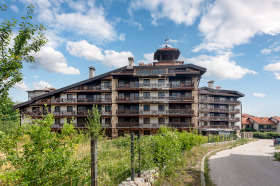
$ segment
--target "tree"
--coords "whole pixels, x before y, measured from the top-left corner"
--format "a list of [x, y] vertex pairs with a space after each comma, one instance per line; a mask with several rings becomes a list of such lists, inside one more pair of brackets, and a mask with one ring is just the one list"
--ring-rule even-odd
[[101, 123], [100, 122], [100, 115], [99, 111], [95, 105], [94, 107], [93, 105], [92, 110], [88, 110], [88, 116], [86, 122], [87, 129], [91, 137], [91, 138], [96, 139], [101, 135], [102, 131], [104, 132], [104, 128], [103, 128]]
[[0, 131], [2, 131], [6, 133], [8, 133], [15, 125], [19, 123], [19, 121], [18, 112], [13, 109], [12, 107], [14, 103], [12, 102], [11, 98], [7, 97], [0, 97]]
[[[0, 29], [0, 97], [8, 97], [8, 90], [12, 87], [17, 83], [22, 81], [23, 77], [22, 76], [21, 70], [23, 66], [23, 62], [34, 62], [34, 58], [31, 54], [37, 52], [46, 44], [47, 40], [43, 33], [46, 28], [42, 25], [33, 25], [31, 22], [34, 9], [34, 6], [29, 6], [25, 17], [21, 17], [22, 21], [20, 24], [16, 19], [13, 18], [10, 20], [5, 19], [1, 24]], [[4, 5], [0, 7], [0, 11], [5, 12], [8, 6]], [[13, 38], [13, 33], [14, 35], [16, 31], [17, 35]]]

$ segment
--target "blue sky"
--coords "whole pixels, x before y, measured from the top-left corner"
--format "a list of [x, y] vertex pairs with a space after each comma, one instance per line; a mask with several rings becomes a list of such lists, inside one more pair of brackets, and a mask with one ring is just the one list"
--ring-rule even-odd
[[88, 66], [95, 66], [97, 75], [128, 64], [127, 57], [134, 56], [136, 63], [142, 61], [151, 63], [153, 54], [157, 49], [163, 47], [165, 38], [170, 38], [169, 45], [181, 50], [180, 60], [208, 68], [199, 85], [206, 86], [208, 80], [215, 80], [215, 86], [220, 86], [224, 89], [236, 90], [246, 95], [241, 100], [243, 104], [243, 113], [259, 116], [280, 116], [279, 104], [280, 100], [279, 94], [280, 90], [280, 61], [279, 57], [280, 49], [280, 0], [213, 0], [105, 0], [101, 1], [83, 0], [79, 1], [69, 0], [14, 0], [6, 1], [0, 0], [0, 3], [8, 5], [8, 10], [0, 16], [1, 22], [4, 18], [9, 19], [13, 17], [19, 19], [26, 14], [27, 6], [32, 3], [36, 7], [33, 19], [34, 24], [43, 24], [47, 29], [45, 34], [50, 42], [38, 53], [34, 54], [36, 60], [34, 64], [25, 64], [23, 69], [24, 79], [22, 83], [17, 85], [9, 92], [14, 101], [27, 101], [27, 95], [26, 90], [38, 89], [50, 86], [59, 88], [88, 78]]

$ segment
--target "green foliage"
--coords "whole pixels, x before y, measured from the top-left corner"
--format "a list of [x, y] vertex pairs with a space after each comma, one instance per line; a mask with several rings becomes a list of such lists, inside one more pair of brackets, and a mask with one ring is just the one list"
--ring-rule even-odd
[[280, 152], [275, 152], [274, 154], [274, 158], [278, 161], [280, 161]]
[[254, 138], [265, 139], [279, 138], [280, 136], [280, 134], [275, 132], [254, 132], [253, 135]]
[[[61, 132], [59, 133], [51, 132], [51, 126], [54, 122], [54, 117], [50, 114], [40, 120], [35, 120], [33, 124], [26, 124], [22, 126], [18, 126], [5, 136], [4, 136], [0, 142], [0, 150], [5, 156], [5, 160], [1, 160], [0, 167], [6, 167], [5, 173], [0, 175], [0, 183], [12, 183], [15, 185], [27, 184], [28, 185], [55, 185], [59, 183], [62, 183], [66, 180], [70, 180], [79, 175], [83, 175], [82, 166], [77, 166], [82, 160], [75, 158], [76, 151], [74, 146], [79, 142], [79, 138], [72, 124], [65, 123]], [[78, 183], [80, 180], [73, 180], [72, 183]]]
[[93, 106], [92, 109], [93, 110], [88, 110], [88, 115], [86, 123], [87, 128], [91, 137], [96, 138], [103, 135], [105, 130], [104, 129], [100, 121], [100, 114], [97, 108], [97, 106]]
[[[43, 25], [34, 25], [31, 23], [33, 12], [33, 6], [29, 6], [26, 17], [21, 17], [22, 22], [18, 23], [16, 19], [12, 18], [11, 20], [4, 19], [0, 26], [0, 97], [7, 97], [8, 93], [8, 90], [23, 79], [21, 71], [23, 61], [30, 62], [34, 62], [34, 58], [31, 54], [39, 51], [42, 46], [44, 46], [47, 41], [45, 37], [42, 33], [45, 29]], [[8, 7], [4, 5], [0, 7], [3, 15], [7, 8]], [[12, 35], [17, 31], [17, 35]], [[12, 42], [13, 44], [12, 48], [11, 46]], [[13, 37], [13, 42], [11, 41]]]
[[257, 131], [253, 128], [243, 128], [242, 127], [241, 132], [254, 132]]
[[19, 125], [19, 122], [18, 111], [15, 111], [12, 107], [14, 103], [13, 103], [9, 97], [0, 97], [0, 131], [1, 131], [5, 133], [9, 133], [9, 132], [14, 126]]

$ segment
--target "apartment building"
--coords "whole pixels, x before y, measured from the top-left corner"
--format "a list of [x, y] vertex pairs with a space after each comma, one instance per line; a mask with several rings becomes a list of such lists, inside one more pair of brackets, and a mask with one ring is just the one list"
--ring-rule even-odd
[[243, 129], [250, 128], [255, 129], [255, 131], [262, 132], [275, 132], [280, 133], [280, 117], [275, 116], [273, 117], [258, 117], [247, 114], [243, 114], [242, 117], [242, 127]]
[[[202, 75], [206, 72], [205, 68], [191, 64], [184, 64], [184, 61], [178, 61], [180, 52], [177, 48], [166, 48], [158, 49], [154, 54], [154, 59], [156, 62], [145, 64], [140, 62], [139, 66], [135, 66], [133, 57], [128, 57], [128, 66], [126, 66], [95, 77], [95, 67], [89, 67], [89, 79], [55, 90], [34, 97], [34, 92], [29, 93], [30, 100], [14, 106], [15, 109], [19, 107], [21, 115], [21, 122], [31, 122], [32, 119], [41, 117], [49, 112], [53, 114], [55, 118], [55, 122], [52, 127], [53, 130], [61, 130], [65, 121], [69, 122], [72, 120], [76, 128], [80, 129], [84, 129], [86, 125], [87, 110], [92, 108], [93, 105], [97, 105], [101, 115], [101, 123], [106, 129], [106, 134], [111, 137], [115, 137], [122, 136], [131, 132], [147, 135], [156, 133], [159, 127], [163, 125], [175, 128], [179, 130], [189, 130], [192, 128], [198, 128], [198, 124], [201, 126], [225, 125], [234, 127], [236, 121], [230, 116], [234, 114], [234, 118], [239, 112], [236, 111], [238, 103], [237, 98], [243, 95], [227, 93], [231, 95], [204, 95], [204, 88], [198, 91], [199, 81]], [[213, 97], [216, 102], [217, 98], [226, 98], [230, 103], [221, 103], [221, 100], [218, 105], [227, 105], [219, 109], [229, 109], [226, 111], [218, 111], [226, 114], [218, 116], [228, 118], [219, 122], [203, 119], [206, 115], [198, 118], [198, 105], [202, 108], [204, 108], [203, 96], [207, 96], [207, 100]], [[212, 113], [216, 114], [216, 110], [209, 111], [200, 109], [200, 113], [207, 113], [207, 116], [212, 117]], [[207, 107], [218, 109], [215, 103], [207, 103]], [[47, 104], [46, 108], [43, 106]]]
[[216, 134], [223, 135], [221, 134], [227, 135], [235, 132], [241, 128], [241, 116], [242, 108], [241, 103], [238, 99], [245, 95], [237, 91], [229, 90], [224, 90], [218, 86], [214, 88], [214, 81], [208, 81], [208, 87], [203, 87], [199, 88], [199, 97], [198, 102], [199, 106], [198, 111], [199, 112], [198, 125], [199, 130], [204, 134]]

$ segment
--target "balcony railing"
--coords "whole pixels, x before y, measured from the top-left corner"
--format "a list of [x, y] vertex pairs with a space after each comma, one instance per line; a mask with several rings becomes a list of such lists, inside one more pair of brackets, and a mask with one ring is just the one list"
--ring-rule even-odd
[[234, 113], [240, 113], [240, 110], [239, 109], [235, 109], [221, 108], [204, 108], [200, 107], [199, 110], [201, 112], [219, 112]]
[[72, 98], [74, 99], [60, 98], [56, 98], [52, 99], [48, 98], [49, 99], [41, 99], [36, 101], [36, 103], [48, 103], [46, 104], [51, 103], [111, 103], [112, 101], [112, 99], [110, 98], [96, 98], [98, 99], [92, 98], [86, 98], [80, 99]]
[[117, 123], [116, 127], [119, 128], [161, 128], [159, 127], [164, 126], [176, 128], [190, 128], [194, 127], [194, 124], [190, 123], [165, 123], [159, 124], [161, 123], [153, 123], [147, 124], [141, 123], [125, 122], [119, 122], [121, 123]]
[[[70, 111], [72, 112], [65, 111], [61, 111], [57, 112], [53, 111], [54, 112], [49, 112], [55, 116], [86, 116], [88, 115], [88, 111]], [[37, 112], [33, 111], [35, 112], [25, 111], [27, 112], [23, 112], [25, 113], [23, 114], [33, 117], [43, 116], [48, 114], [48, 112], [36, 111]], [[102, 115], [108, 115], [108, 116], [112, 115], [112, 111], [100, 111], [98, 112]]]
[[201, 125], [197, 128], [202, 129], [208, 129], [212, 128], [219, 129], [217, 128], [222, 129], [232, 129], [239, 130], [240, 129], [239, 126], [235, 126], [223, 125]]
[[[87, 127], [86, 123], [73, 123], [76, 129], [77, 128], [87, 128]], [[62, 129], [64, 124], [64, 123], [55, 124], [57, 123], [54, 124], [50, 127], [53, 129]], [[111, 123], [108, 123], [104, 124], [106, 123], [101, 123], [101, 126], [105, 128], [112, 128], [112, 127]]]
[[78, 86], [71, 89], [72, 90], [86, 90], [84, 91], [89, 90], [110, 90], [112, 89], [111, 85], [85, 85], [81, 86]]
[[194, 97], [193, 96], [189, 97], [181, 96], [177, 96], [175, 97], [117, 97], [116, 101], [117, 100], [119, 102], [145, 102], [162, 101], [166, 101], [164, 102], [171, 101], [194, 101]]
[[122, 115], [193, 115], [194, 113], [194, 111], [189, 109], [171, 109], [167, 110], [152, 110], [148, 111], [140, 110], [117, 110], [117, 113], [115, 114]]
[[232, 117], [216, 116], [200, 116], [199, 119], [201, 121], [225, 121], [236, 122], [240, 121], [240, 118], [236, 117]]
[[240, 104], [240, 101], [230, 100], [213, 99], [201, 99], [200, 97], [199, 102], [202, 103], [210, 103], [225, 104]]
[[193, 83], [189, 84], [185, 84], [181, 83], [182, 84], [172, 83], [167, 83], [163, 84], [157, 83], [149, 83], [147, 84], [117, 84], [116, 87], [117, 89], [121, 89], [138, 88], [194, 88], [194, 84]]

